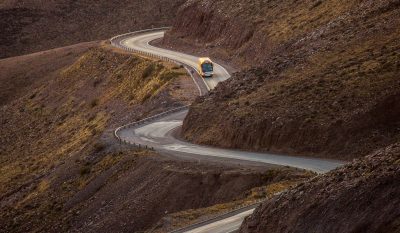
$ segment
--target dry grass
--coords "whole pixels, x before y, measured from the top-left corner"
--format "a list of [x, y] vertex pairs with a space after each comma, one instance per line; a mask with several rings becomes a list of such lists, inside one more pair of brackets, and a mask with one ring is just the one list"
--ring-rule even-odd
[[[2, 108], [0, 118], [2, 122], [0, 141], [2, 145], [0, 152], [0, 189], [1, 197], [15, 204], [15, 208], [8, 205], [2, 209], [0, 216], [8, 230], [20, 228], [20, 224], [31, 224], [39, 227], [42, 214], [50, 222], [58, 216], [62, 207], [62, 203], [75, 194], [103, 172], [120, 163], [125, 155], [119, 153], [109, 152], [109, 142], [104, 142], [101, 138], [106, 129], [115, 128], [115, 122], [122, 124], [121, 120], [132, 108], [132, 104], [138, 104], [156, 96], [184, 73], [172, 68], [173, 64], [156, 62], [126, 54], [113, 53], [101, 48], [94, 48], [87, 51], [71, 65], [58, 70], [47, 77], [48, 79], [30, 90], [25, 95]], [[18, 221], [12, 222], [7, 221], [12, 216], [18, 216]], [[57, 171], [58, 167], [71, 166], [68, 170]], [[148, 152], [138, 152], [137, 156], [147, 156]], [[150, 72], [146, 71], [146, 67], [156, 67]], [[145, 78], [141, 74], [148, 72]]]
[[[184, 137], [194, 142], [218, 146], [335, 158], [344, 160], [365, 155], [383, 146], [391, 144], [400, 138], [397, 105], [400, 87], [399, 76], [399, 4], [395, 1], [385, 1], [363, 2], [338, 0], [318, 1], [261, 1], [238, 0], [233, 4], [219, 0], [212, 6], [218, 9], [219, 14], [209, 15], [216, 22], [233, 20], [228, 25], [214, 23], [204, 30], [204, 41], [218, 43], [235, 58], [240, 57], [254, 67], [234, 74], [232, 79], [218, 86], [212, 94], [194, 103], [183, 125]], [[254, 34], [244, 41], [227, 36], [247, 29], [256, 22]], [[214, 32], [221, 26], [225, 32], [211, 37], [208, 33]], [[182, 28], [176, 31], [191, 35]], [[193, 23], [197, 22], [195, 17]]]
[[276, 194], [298, 184], [301, 180], [287, 180], [279, 182], [270, 184], [266, 186], [254, 188], [249, 191], [245, 198], [231, 202], [219, 204], [204, 208], [187, 210], [175, 213], [169, 214], [165, 217], [153, 228], [147, 231], [154, 233], [170, 231], [184, 227], [219, 215], [236, 209], [240, 206], [244, 206], [253, 204], [266, 198], [271, 198]]
[[[239, 100], [235, 100], [231, 103], [246, 106], [246, 102], [254, 103], [268, 101], [270, 106], [274, 108], [273, 115], [290, 118], [302, 116], [324, 124], [334, 122], [340, 119], [345, 120], [350, 112], [356, 112], [370, 104], [372, 100], [380, 99], [385, 93], [396, 91], [399, 84], [395, 73], [397, 61], [400, 57], [397, 43], [390, 37], [385, 40], [381, 38], [367, 41], [344, 51], [324, 53], [318, 53], [309, 58], [309, 66], [297, 67], [285, 70], [281, 75], [283, 78], [269, 82], [258, 91], [247, 96], [242, 96]], [[248, 108], [242, 108], [235, 112], [239, 117], [243, 114], [257, 114], [257, 111], [247, 111], [253, 106], [249, 104]]]

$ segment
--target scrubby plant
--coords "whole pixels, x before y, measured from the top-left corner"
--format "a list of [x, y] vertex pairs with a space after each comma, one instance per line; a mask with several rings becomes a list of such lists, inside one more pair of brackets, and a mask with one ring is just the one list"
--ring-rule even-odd
[[142, 79], [149, 77], [155, 70], [156, 67], [154, 63], [152, 63], [148, 65], [144, 70], [142, 74]]
[[93, 145], [94, 150], [96, 153], [101, 151], [105, 149], [106, 147], [106, 145], [105, 144], [101, 142], [98, 142]]
[[97, 98], [95, 99], [93, 99], [90, 103], [90, 107], [93, 108], [97, 106], [99, 101]]
[[85, 165], [86, 166], [81, 167], [80, 171], [80, 175], [83, 176], [89, 174], [91, 170], [90, 167]]

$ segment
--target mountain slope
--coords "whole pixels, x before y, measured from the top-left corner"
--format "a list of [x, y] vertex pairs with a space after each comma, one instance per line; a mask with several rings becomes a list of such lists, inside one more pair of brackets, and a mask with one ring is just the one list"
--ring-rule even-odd
[[115, 0], [103, 0], [99, 1], [89, 0], [57, 0], [47, 1], [25, 0], [5, 0], [0, 3], [0, 28], [2, 28], [2, 32], [0, 36], [0, 58], [15, 56], [74, 44], [81, 42], [105, 39], [126, 32], [154, 27], [168, 26], [175, 15], [176, 9], [182, 4], [184, 0], [152, 0], [140, 1], [136, 0], [132, 1], [128, 0], [119, 1]]
[[355, 233], [367, 233], [371, 232], [380, 233], [395, 233], [400, 232], [400, 189], [398, 185], [400, 181], [400, 145], [396, 144], [380, 150], [347, 166], [335, 170], [323, 176], [320, 176], [299, 185], [293, 189], [262, 204], [251, 217], [246, 219], [241, 228], [240, 232], [245, 233], [268, 232], [293, 233], [297, 232], [332, 233], [350, 232]]
[[[72, 202], [78, 192], [87, 192], [85, 198], [89, 198], [93, 193], [92, 187], [98, 185], [98, 180], [125, 170], [121, 168], [121, 164], [130, 158], [135, 159], [155, 153], [137, 151], [119, 147], [112, 133], [116, 127], [143, 117], [186, 104], [194, 99], [197, 90], [191, 79], [187, 77], [185, 70], [172, 64], [158, 62], [127, 54], [112, 52], [110, 48], [93, 43], [89, 43], [18, 57], [0, 60], [0, 65], [3, 69], [1, 81], [9, 84], [0, 87], [17, 94], [8, 97], [1, 107], [0, 116], [1, 127], [0, 142], [0, 232], [46, 231], [50, 228], [68, 227], [69, 222], [63, 222], [63, 218], [73, 216], [72, 209], [80, 207], [80, 201]], [[27, 81], [22, 84], [14, 80]], [[57, 221], [62, 226], [54, 225]]]
[[[183, 134], [186, 139], [194, 142], [226, 147], [328, 157], [332, 158], [349, 159], [365, 155], [379, 148], [392, 144], [400, 139], [400, 112], [398, 102], [400, 95], [399, 67], [400, 51], [400, 5], [398, 1], [343, 1], [339, 0], [317, 1], [255, 1], [239, 0], [232, 4], [225, 1], [188, 1], [180, 10], [173, 30], [169, 32], [164, 42], [165, 45], [178, 47], [190, 42], [207, 49], [204, 50], [223, 59], [229, 56], [234, 64], [253, 67], [237, 73], [228, 81], [221, 84], [205, 98], [199, 98], [191, 108], [183, 126]], [[187, 17], [190, 13], [194, 17]]]
[[[253, 202], [272, 192], [264, 186], [272, 185], [284, 188], [314, 175], [300, 170], [273, 166], [259, 167], [248, 167], [232, 164], [227, 165], [205, 161], [188, 161], [170, 154], [162, 156], [153, 151], [141, 150], [128, 145], [120, 144], [114, 137], [114, 130], [119, 126], [174, 108], [189, 104], [199, 94], [196, 86], [184, 68], [175, 64], [142, 57], [118, 50], [105, 43], [100, 44], [92, 42], [0, 60], [1, 73], [0, 148], [0, 232], [139, 232], [161, 226], [157, 222], [162, 222], [167, 230], [181, 225], [168, 222], [169, 214], [180, 213], [192, 222], [209, 212], [216, 214], [246, 202]], [[196, 215], [185, 214], [187, 210], [193, 211], [202, 208]]]

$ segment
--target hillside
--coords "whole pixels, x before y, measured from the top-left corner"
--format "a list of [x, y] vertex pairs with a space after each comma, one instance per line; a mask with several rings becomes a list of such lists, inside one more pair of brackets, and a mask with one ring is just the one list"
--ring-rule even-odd
[[[400, 182], [400, 145], [397, 143], [386, 148], [379, 150], [368, 156], [358, 160], [351, 164], [335, 170], [323, 176], [320, 176], [299, 185], [293, 189], [263, 203], [252, 216], [246, 219], [241, 228], [240, 233], [272, 232], [289, 233], [305, 232], [324, 233], [339, 233], [343, 232], [362, 233], [396, 233], [400, 232], [400, 190], [398, 186]], [[283, 224], [282, 219], [285, 219]]]
[[207, 96], [197, 99], [184, 123], [183, 136], [191, 142], [234, 148], [326, 157], [348, 160], [366, 155], [400, 140], [400, 82], [398, 78], [400, 74], [400, 5], [398, 1], [355, 1], [328, 0], [324, 1], [261, 1], [238, 0], [234, 2], [197, 0], [187, 2], [179, 11], [174, 26], [163, 41], [164, 46], [184, 50], [189, 42], [198, 46], [192, 51], [203, 54], [207, 53], [237, 66], [248, 68], [234, 74], [232, 79], [220, 84]]
[[[61, 218], [80, 203], [66, 205], [80, 191], [91, 188], [91, 181], [101, 177], [106, 177], [122, 170], [113, 167], [132, 157], [135, 161], [149, 153], [115, 148], [112, 130], [121, 124], [174, 107], [186, 104], [196, 96], [189, 91], [197, 89], [182, 69], [172, 69], [172, 65], [159, 63], [126, 54], [111, 52], [109, 48], [93, 43], [89, 45], [80, 45], [48, 51], [30, 55], [0, 60], [0, 66], [4, 67], [1, 80], [9, 84], [5, 88], [16, 94], [12, 99], [5, 102], [1, 109], [0, 162], [1, 177], [0, 181], [1, 231], [6, 232], [13, 230], [20, 232], [30, 229], [42, 229], [51, 225], [39, 224], [43, 222], [51, 223]], [[184, 93], [176, 87], [187, 85], [189, 92]], [[24, 80], [29, 77], [29, 81], [22, 84], [14, 80]]]
[[119, 1], [115, 0], [102, 0], [98, 1], [88, 0], [55, 0], [47, 1], [25, 0], [5, 0], [0, 2], [0, 28], [2, 28], [2, 32], [0, 36], [0, 58], [10, 57], [75, 44], [79, 42], [83, 42], [110, 38], [112, 36], [131, 31], [150, 28], [170, 25], [178, 7], [185, 1], [183, 0], [152, 0], [140, 1], [136, 0], [132, 1], [128, 0]]
[[[0, 232], [122, 232], [143, 231], [152, 227], [169, 214], [221, 205], [226, 207], [214, 208], [208, 212], [216, 214], [245, 202], [254, 201], [265, 196], [262, 187], [279, 184], [279, 191], [313, 175], [299, 170], [274, 167], [251, 167], [245, 168], [236, 165], [192, 162], [169, 156], [161, 156], [153, 151], [141, 150], [120, 144], [113, 137], [113, 131], [118, 126], [192, 102], [199, 92], [184, 68], [172, 64], [132, 55], [115, 49], [104, 43], [90, 42], [27, 55], [0, 60], [1, 73], [0, 150]], [[260, 191], [251, 191], [259, 186]], [[201, 216], [189, 218], [195, 220]]]

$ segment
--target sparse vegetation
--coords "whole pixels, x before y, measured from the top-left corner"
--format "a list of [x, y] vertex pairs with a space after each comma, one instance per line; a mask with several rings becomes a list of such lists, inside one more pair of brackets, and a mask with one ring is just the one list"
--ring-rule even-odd
[[92, 108], [96, 107], [99, 103], [99, 100], [97, 99], [93, 99], [90, 103], [90, 107]]
[[174, 70], [178, 70], [184, 68], [184, 66], [182, 65], [175, 65], [177, 66], [173, 66], [172, 69]]
[[153, 63], [152, 63], [148, 65], [144, 70], [141, 77], [143, 78], [141, 79], [144, 79], [148, 77], [155, 71], [156, 67], [157, 66]]
[[[70, 219], [79, 215], [80, 202], [75, 203], [74, 199], [78, 192], [88, 189], [89, 196], [93, 194], [89, 184], [110, 169], [119, 172], [126, 172], [134, 162], [124, 163], [120, 171], [118, 163], [127, 158], [147, 158], [149, 153], [133, 151], [126, 153], [115, 151], [118, 146], [112, 145], [108, 148], [109, 143], [114, 143], [113, 138], [108, 136], [104, 131], [126, 123], [126, 112], [133, 112], [133, 118], [143, 117], [143, 113], [150, 114], [154, 111], [165, 111], [166, 105], [159, 106], [155, 103], [140, 105], [138, 100], [150, 90], [150, 97], [156, 97], [161, 90], [167, 93], [174, 91], [167, 84], [181, 81], [172, 77], [161, 78], [162, 73], [172, 71], [172, 64], [163, 64], [130, 55], [111, 52], [108, 48], [97, 47], [80, 53], [75, 62], [60, 62], [55, 52], [18, 57], [13, 64], [12, 60], [0, 60], [0, 66], [5, 67], [2, 80], [25, 79], [26, 73], [42, 72], [34, 83], [25, 83], [23, 94], [16, 95], [11, 104], [5, 104], [1, 109], [0, 116], [1, 122], [0, 177], [0, 191], [2, 199], [0, 215], [0, 231], [13, 232], [21, 232], [28, 228], [34, 231], [48, 231], [53, 227], [58, 229], [53, 231], [66, 231], [71, 226], [62, 219]], [[142, 71], [154, 63], [154, 69], [145, 80], [141, 79]], [[10, 85], [5, 88], [11, 93], [13, 89], [19, 90], [19, 86], [5, 80]], [[72, 212], [60, 211], [68, 203], [74, 203]], [[162, 98], [166, 103], [180, 101], [167, 95]], [[29, 63], [29, 69], [19, 69], [24, 62]], [[129, 95], [133, 96], [134, 106], [127, 100]], [[58, 64], [55, 69], [47, 69], [54, 66], [53, 61]], [[102, 80], [102, 85], [94, 84], [98, 80]], [[39, 60], [47, 56], [44, 63]], [[101, 185], [109, 185], [107, 180]], [[77, 57], [78, 52], [72, 54]], [[17, 69], [21, 73], [14, 73]], [[58, 56], [65, 57], [64, 53]], [[100, 138], [106, 135], [106, 139]]]
[[[385, 145], [389, 145], [400, 139], [400, 131], [395, 129], [400, 124], [397, 100], [400, 95], [399, 68], [397, 60], [399, 60], [399, 6], [385, 1], [377, 1], [372, 4], [359, 4], [354, 1], [331, 0], [327, 1], [286, 1], [285, 2], [236, 0], [242, 4], [232, 4], [225, 1], [214, 1], [212, 8], [219, 9], [220, 14], [204, 15], [198, 14], [196, 8], [211, 8], [204, 0], [189, 2], [179, 15], [180, 19], [176, 24], [177, 28], [168, 35], [166, 41], [183, 41], [182, 43], [204, 44], [217, 43], [222, 45], [215, 52], [228, 59], [232, 58], [240, 65], [252, 65], [252, 67], [233, 75], [232, 79], [220, 85], [209, 95], [193, 104], [183, 126], [185, 138], [197, 143], [228, 147], [304, 155], [311, 155], [349, 160], [365, 155]], [[211, 18], [217, 23], [188, 32], [182, 24], [186, 15], [192, 15], [189, 22], [196, 27], [202, 17]], [[228, 35], [241, 33], [246, 34], [249, 28], [256, 28], [245, 38], [238, 37], [232, 38]], [[239, 21], [242, 16], [247, 21]], [[226, 20], [231, 20], [227, 27]], [[256, 22], [255, 27], [249, 27]]]
[[94, 147], [94, 152], [97, 153], [103, 151], [106, 147], [106, 145], [104, 143], [100, 142], [96, 142], [93, 147]]
[[[252, 189], [245, 193], [245, 197], [231, 202], [219, 204], [204, 208], [192, 209], [169, 214], [166, 216], [152, 228], [151, 228], [146, 232], [158, 233], [167, 232], [205, 220], [236, 209], [239, 207], [247, 206], [261, 201], [267, 198], [272, 198], [276, 194], [295, 186], [306, 179], [315, 175], [310, 173], [304, 173], [304, 177], [300, 179], [286, 180], [269, 184], [265, 186], [252, 188]], [[263, 176], [270, 180], [275, 179], [282, 173], [278, 170], [270, 170]]]
[[[0, 7], [0, 28], [3, 28], [0, 46], [0, 58], [16, 56], [41, 51], [52, 48], [75, 44], [85, 41], [93, 41], [100, 40], [131, 31], [139, 30], [147, 28], [170, 25], [179, 6], [184, 3], [184, 0], [163, 0], [127, 1], [122, 4], [117, 0], [99, 0], [95, 1], [91, 0], [57, 0], [57, 2], [49, 1], [21, 0], [17, 1], [2, 1]], [[125, 23], [116, 23], [115, 18], [119, 18]], [[107, 57], [98, 57], [104, 59]]]
[[86, 165], [84, 166], [80, 169], [80, 175], [83, 176], [89, 174], [90, 172], [91, 171], [89, 166]]

